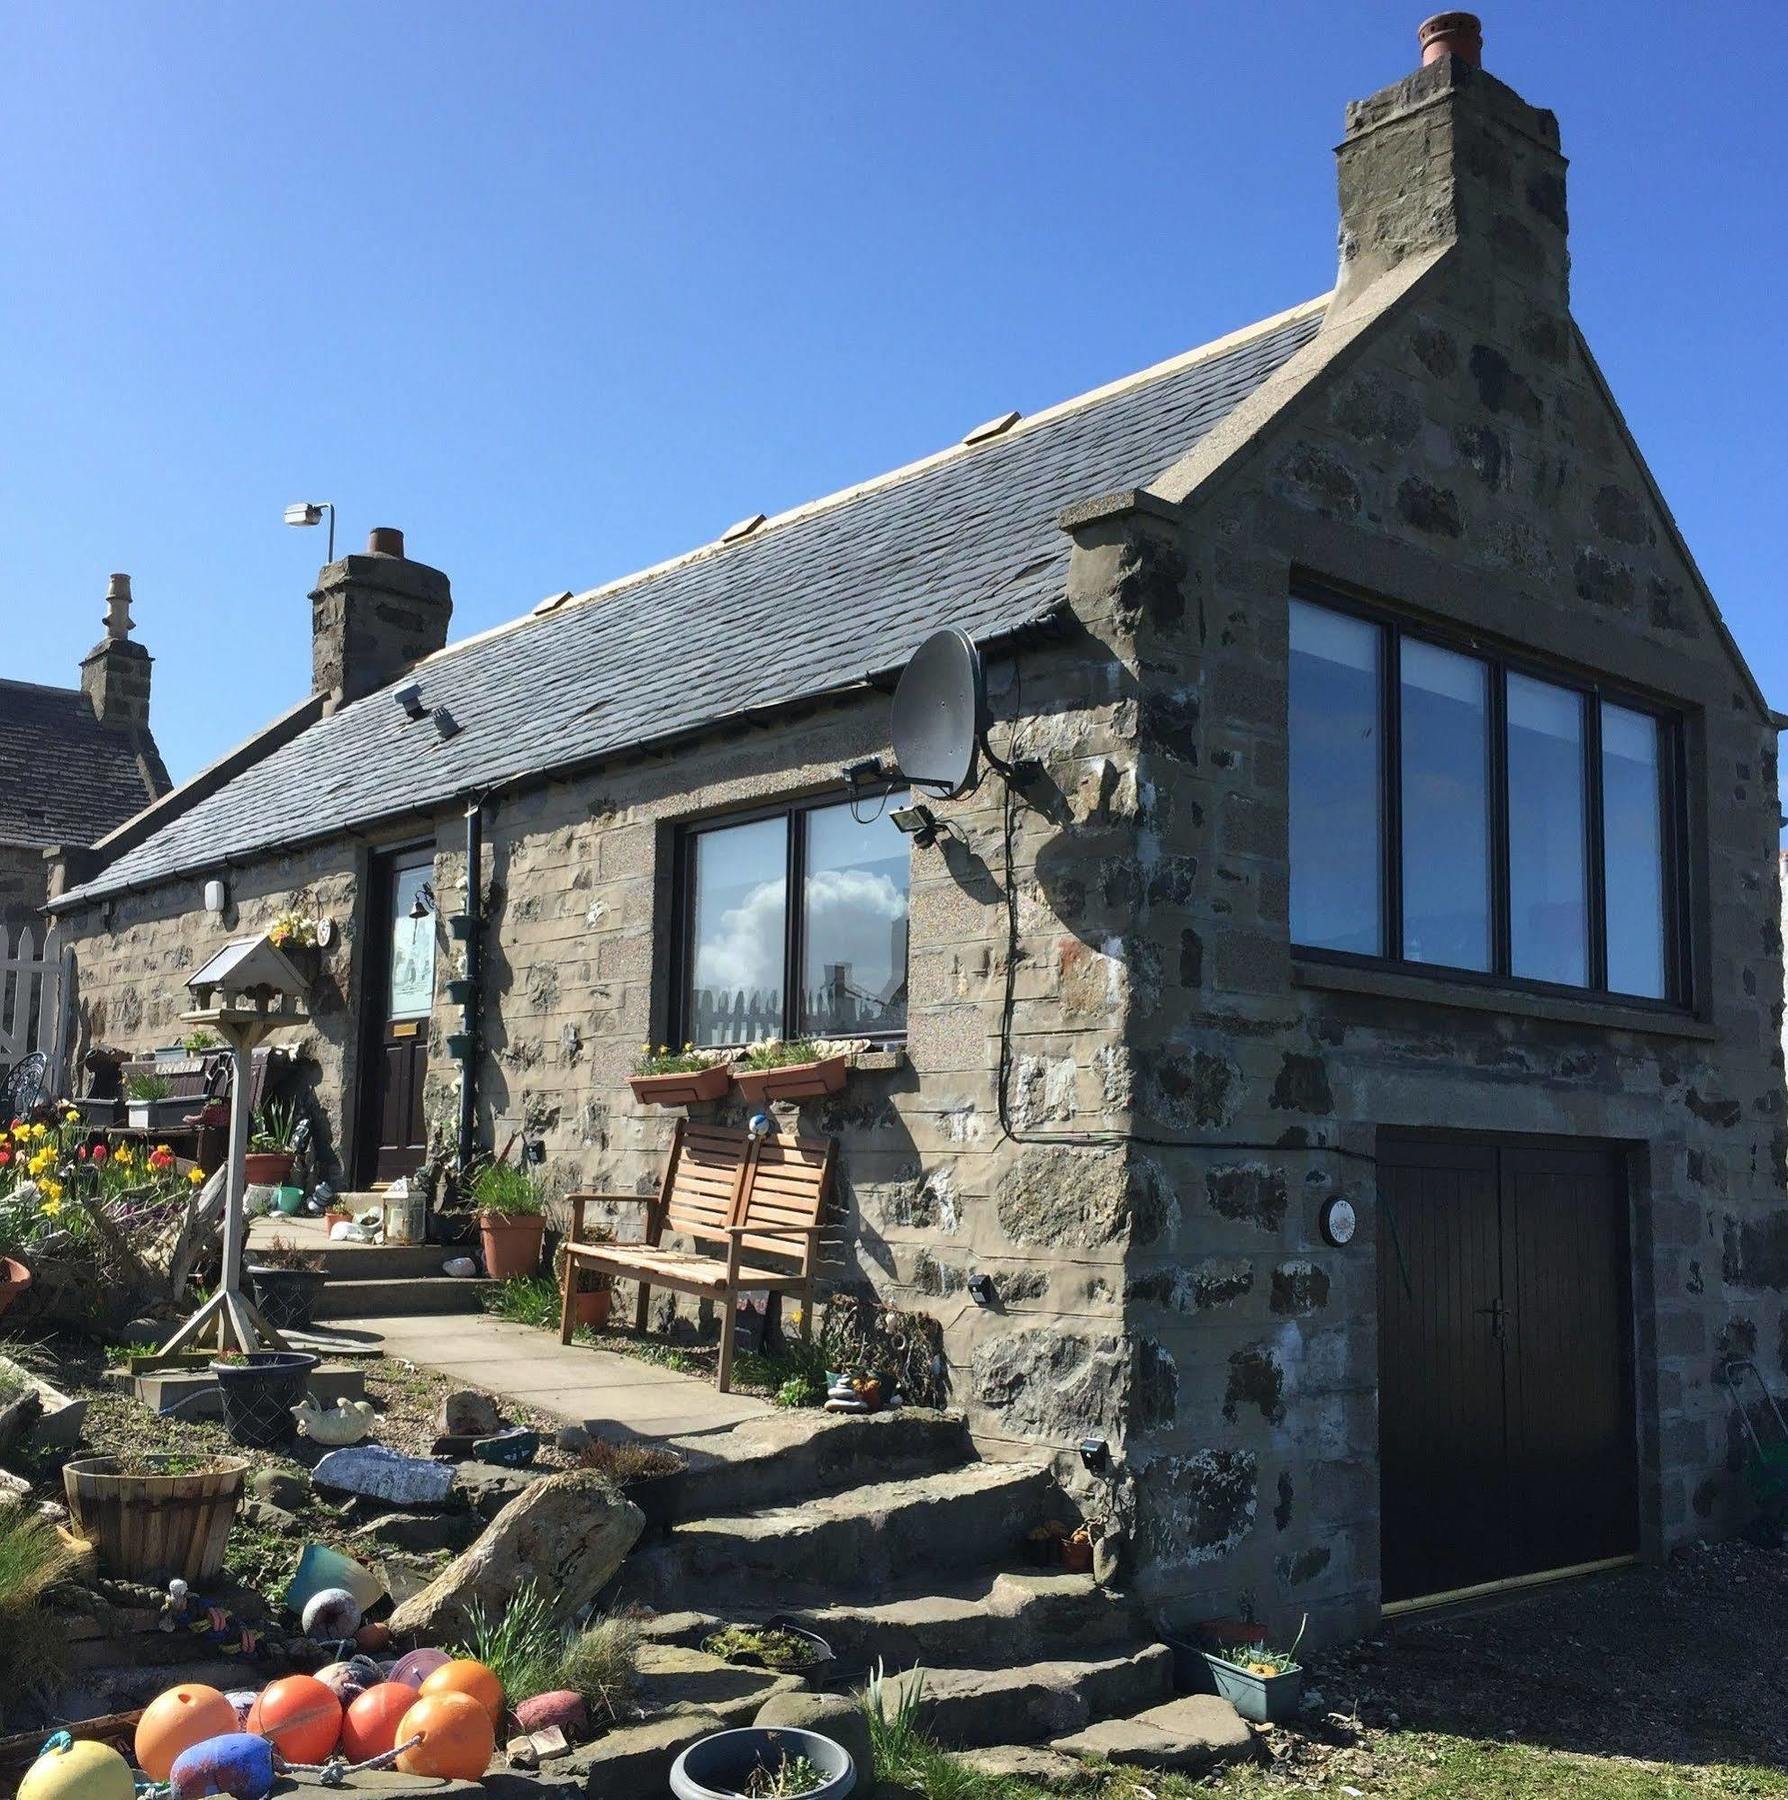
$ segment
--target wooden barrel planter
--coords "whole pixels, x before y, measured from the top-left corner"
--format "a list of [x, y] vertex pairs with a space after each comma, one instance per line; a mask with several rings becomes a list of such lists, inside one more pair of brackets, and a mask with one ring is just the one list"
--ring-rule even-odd
[[148, 1455], [135, 1459], [149, 1473], [122, 1473], [115, 1457], [90, 1457], [68, 1462], [62, 1473], [74, 1531], [95, 1545], [105, 1572], [117, 1577], [162, 1582], [177, 1575], [192, 1583], [203, 1582], [218, 1573], [250, 1463], [246, 1458], [216, 1457], [201, 1472], [161, 1472], [165, 1464], [180, 1469], [190, 1458]]

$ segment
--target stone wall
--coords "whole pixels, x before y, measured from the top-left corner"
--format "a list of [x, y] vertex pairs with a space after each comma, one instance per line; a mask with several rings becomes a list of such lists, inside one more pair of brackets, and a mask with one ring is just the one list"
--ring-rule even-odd
[[40, 946], [47, 922], [39, 911], [47, 895], [47, 865], [40, 847], [0, 844], [0, 935], [10, 947], [22, 929], [28, 926]]
[[357, 993], [362, 922], [359, 897], [364, 853], [339, 844], [226, 872], [229, 903], [221, 915], [210, 915], [203, 906], [204, 877], [164, 883], [147, 892], [125, 894], [62, 914], [61, 931], [76, 948], [74, 1059], [98, 1044], [134, 1053], [178, 1041], [188, 1029], [179, 1019], [190, 1003], [184, 983], [229, 940], [263, 931], [281, 912], [296, 911], [333, 921], [337, 934], [328, 950], [299, 954], [313, 968], [309, 1025], [273, 1034], [269, 1041], [297, 1060], [296, 1080], [310, 1089], [325, 1127], [320, 1149], [331, 1180], [341, 1184], [351, 1130], [358, 1057], [356, 1013], [349, 996]]

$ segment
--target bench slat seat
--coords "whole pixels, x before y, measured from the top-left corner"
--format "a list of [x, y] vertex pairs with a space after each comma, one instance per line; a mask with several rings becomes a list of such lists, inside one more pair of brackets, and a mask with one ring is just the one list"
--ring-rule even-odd
[[[815, 1270], [835, 1161], [836, 1142], [769, 1135], [760, 1139], [735, 1128], [693, 1124], [685, 1118], [677, 1125], [657, 1196], [587, 1192], [571, 1194], [572, 1226], [563, 1251], [561, 1342], [571, 1342], [574, 1298], [581, 1270], [638, 1282], [636, 1328], [645, 1333], [652, 1285], [722, 1301], [718, 1387], [730, 1391], [738, 1293], [749, 1290], [799, 1294], [803, 1300], [803, 1334], [811, 1340]], [[644, 1241], [636, 1243], [599, 1243], [586, 1240], [583, 1221], [590, 1203], [639, 1204], [646, 1208]], [[716, 1248], [717, 1256], [662, 1244], [666, 1232]], [[787, 1266], [769, 1267], [744, 1260], [747, 1252]]]

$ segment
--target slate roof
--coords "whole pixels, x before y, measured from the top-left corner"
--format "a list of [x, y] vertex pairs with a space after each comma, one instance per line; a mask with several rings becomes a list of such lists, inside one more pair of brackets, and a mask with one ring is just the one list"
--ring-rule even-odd
[[127, 851], [77, 893], [94, 897], [406, 812], [542, 771], [598, 759], [762, 708], [834, 692], [898, 668], [929, 632], [952, 623], [985, 641], [1042, 623], [1061, 603], [1070, 544], [1056, 521], [1070, 503], [1146, 483], [1194, 445], [1313, 336], [1323, 315], [1321, 300], [1025, 420], [987, 441], [950, 450], [557, 606], [445, 648], [411, 670], [428, 707], [446, 706], [463, 729], [444, 742], [427, 719], [411, 722], [385, 689], [327, 716]]
[[17, 845], [93, 844], [170, 787], [169, 777], [150, 733], [105, 726], [99, 722], [84, 691], [0, 679], [0, 842]]

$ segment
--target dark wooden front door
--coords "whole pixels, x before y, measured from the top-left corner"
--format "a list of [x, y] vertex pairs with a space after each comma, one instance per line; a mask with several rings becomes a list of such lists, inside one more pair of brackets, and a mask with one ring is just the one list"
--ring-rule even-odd
[[365, 998], [365, 1079], [362, 1092], [358, 1181], [362, 1186], [390, 1181], [416, 1170], [425, 1156], [424, 1086], [434, 985], [437, 919], [432, 896], [433, 851], [417, 851], [384, 858], [375, 863]]
[[1617, 1155], [1608, 1147], [1386, 1138], [1380, 1141], [1378, 1269], [1383, 1598], [1396, 1601], [1619, 1556], [1637, 1546], [1635, 1451], [1625, 1193]]

